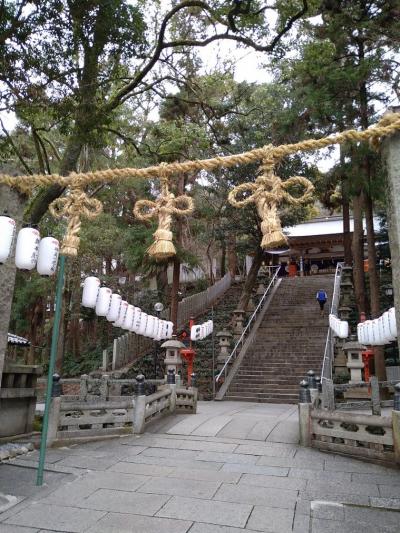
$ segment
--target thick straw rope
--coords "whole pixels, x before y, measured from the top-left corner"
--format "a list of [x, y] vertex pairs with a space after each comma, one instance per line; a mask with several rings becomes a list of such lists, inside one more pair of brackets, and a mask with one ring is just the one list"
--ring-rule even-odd
[[[299, 176], [295, 176], [283, 182], [274, 172], [274, 167], [277, 161], [273, 156], [274, 149], [272, 145], [265, 148], [265, 156], [260, 167], [261, 175], [257, 178], [255, 183], [251, 182], [242, 184], [234, 188], [228, 195], [228, 200], [235, 208], [241, 208], [253, 203], [256, 205], [258, 214], [261, 219], [261, 228], [263, 236], [261, 247], [265, 249], [271, 249], [280, 247], [287, 244], [287, 239], [282, 230], [280, 219], [278, 212], [278, 205], [284, 202], [294, 205], [299, 205], [304, 204], [312, 199], [314, 188], [313, 184], [306, 178]], [[296, 185], [300, 185], [304, 187], [304, 191], [302, 195], [298, 197], [291, 195], [287, 190]], [[250, 195], [241, 200], [237, 200], [237, 195], [247, 193]]]
[[56, 199], [49, 207], [49, 211], [55, 218], [68, 217], [68, 225], [61, 249], [61, 253], [65, 255], [76, 256], [80, 240], [79, 234], [81, 226], [81, 215], [89, 219], [93, 219], [99, 215], [102, 211], [103, 207], [101, 202], [94, 198], [89, 198], [84, 191], [81, 182], [77, 178], [70, 187], [70, 194], [61, 198]]
[[[256, 149], [236, 155], [220, 156], [209, 159], [169, 163], [143, 168], [134, 168], [112, 169], [83, 173], [72, 173], [66, 177], [55, 174], [47, 175], [41, 174], [14, 176], [0, 174], [0, 184], [4, 184], [17, 189], [24, 194], [31, 194], [35, 186], [48, 186], [56, 183], [71, 188], [71, 195], [74, 195], [74, 205], [85, 205], [85, 198], [80, 197], [84, 186], [89, 184], [110, 182], [132, 178], [149, 179], [158, 177], [161, 169], [165, 179], [170, 176], [179, 173], [193, 172], [202, 170], [211, 171], [222, 167], [227, 168], [264, 160], [267, 149], [270, 158], [277, 161], [293, 153], [318, 150], [336, 144], [351, 142], [368, 141], [375, 150], [383, 138], [393, 134], [400, 129], [400, 113], [387, 113], [377, 124], [363, 131], [349, 130], [319, 139], [312, 139], [273, 147], [269, 146]], [[66, 250], [74, 254], [76, 250], [80, 221], [78, 214], [78, 209], [63, 203], [61, 198], [60, 204], [55, 203], [57, 212], [57, 205], [61, 206], [63, 213], [75, 219], [69, 222], [66, 246]], [[92, 218], [100, 212], [101, 208], [91, 200], [91, 205], [87, 204], [87, 210], [88, 218]], [[189, 205], [185, 199], [183, 209], [179, 209], [176, 204], [172, 206], [172, 214], [182, 214]], [[276, 204], [270, 208], [271, 228], [275, 224], [277, 215], [273, 215]], [[267, 217], [259, 200], [256, 206], [264, 221]], [[142, 206], [150, 209], [154, 208], [153, 202], [148, 203], [144, 199]], [[307, 186], [304, 178], [296, 177], [297, 182]], [[245, 205], [235, 200], [236, 193], [240, 192], [240, 188], [233, 196], [233, 200], [239, 206]], [[256, 186], [250, 190], [254, 192], [261, 185], [259, 180]], [[281, 190], [284, 200], [288, 201], [288, 196]], [[167, 229], [160, 228], [160, 231], [170, 231], [170, 221]], [[164, 234], [168, 240], [170, 235]]]
[[158, 217], [158, 228], [154, 234], [155, 242], [148, 248], [147, 253], [158, 261], [166, 260], [176, 255], [176, 251], [172, 239], [173, 235], [171, 229], [172, 219], [173, 215], [178, 216], [183, 216], [191, 214], [194, 209], [193, 199], [186, 195], [175, 196], [169, 189], [168, 179], [164, 171], [166, 164], [162, 162], [160, 169], [161, 195], [155, 202], [147, 200], [140, 200], [136, 202], [133, 212], [137, 219], [143, 221]]

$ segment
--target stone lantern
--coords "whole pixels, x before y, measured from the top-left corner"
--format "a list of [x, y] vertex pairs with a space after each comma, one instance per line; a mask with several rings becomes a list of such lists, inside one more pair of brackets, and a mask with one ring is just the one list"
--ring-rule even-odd
[[176, 378], [176, 382], [179, 387], [180, 384], [180, 376], [179, 372], [182, 368], [182, 360], [180, 352], [181, 349], [185, 348], [185, 345], [181, 341], [177, 340], [176, 336], [173, 336], [172, 339], [168, 340], [161, 345], [161, 349], [162, 348], [166, 350], [165, 365], [167, 374], [170, 369], [174, 370]]
[[[362, 371], [364, 367], [362, 356], [362, 352], [366, 350], [366, 347], [362, 345], [357, 341], [355, 336], [352, 336], [350, 341], [346, 342], [343, 346], [343, 350], [347, 358], [347, 363], [346, 365], [350, 372], [350, 379], [349, 383], [352, 384], [363, 383]], [[347, 398], [366, 398], [368, 395], [368, 387], [361, 387], [359, 388], [352, 388], [345, 392], [344, 396]]]
[[235, 340], [239, 339], [242, 333], [244, 328], [243, 325], [245, 317], [245, 311], [242, 309], [237, 309], [233, 311], [233, 335]]
[[218, 338], [219, 344], [220, 352], [217, 358], [217, 366], [218, 370], [221, 370], [226, 361], [230, 354], [231, 341], [233, 336], [231, 332], [227, 329], [223, 329], [223, 330], [217, 333], [216, 336]]
[[256, 294], [262, 296], [265, 292], [266, 289], [265, 284], [265, 275], [266, 274], [262, 273], [258, 275], [258, 287], [256, 291]]

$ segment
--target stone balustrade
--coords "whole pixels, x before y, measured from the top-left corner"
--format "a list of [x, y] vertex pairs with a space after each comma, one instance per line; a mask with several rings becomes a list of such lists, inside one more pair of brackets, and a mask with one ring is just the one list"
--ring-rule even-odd
[[[321, 392], [316, 388], [311, 389], [309, 383], [305, 380], [301, 382], [299, 401], [299, 424], [300, 444], [307, 447], [313, 447], [321, 450], [348, 455], [391, 464], [400, 464], [400, 383], [395, 385], [394, 401], [390, 401], [391, 408], [384, 417], [381, 413], [381, 403], [379, 397], [379, 384], [375, 377], [370, 380], [372, 414], [366, 414], [335, 409], [331, 410], [321, 408]], [[342, 390], [347, 390], [356, 385], [350, 384], [336, 386]]]
[[[147, 383], [144, 376], [139, 376], [134, 380], [113, 380], [105, 375], [100, 379], [91, 379], [87, 376], [83, 376], [79, 381], [81, 385], [79, 395], [64, 396], [58, 383], [59, 377], [55, 375], [53, 379], [53, 395], [49, 418], [48, 445], [60, 444], [66, 442], [136, 433], [141, 434], [147, 425], [156, 419], [176, 412], [195, 413], [197, 408], [197, 389], [193, 387], [186, 388], [182, 387], [177, 388], [175, 381], [175, 373], [170, 371], [168, 377], [168, 383], [162, 380], [152, 380], [158, 388], [154, 393], [146, 395]], [[122, 395], [121, 391], [124, 385], [128, 384], [136, 389], [136, 395]]]

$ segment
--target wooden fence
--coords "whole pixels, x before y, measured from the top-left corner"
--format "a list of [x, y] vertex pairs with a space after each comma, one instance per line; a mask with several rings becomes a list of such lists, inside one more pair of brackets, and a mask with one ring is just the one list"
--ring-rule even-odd
[[[117, 370], [135, 361], [152, 350], [153, 346], [153, 340], [130, 332], [122, 335], [113, 341], [113, 345], [103, 351], [103, 356], [102, 371]], [[232, 281], [230, 273], [228, 273], [213, 285], [200, 293], [195, 294], [183, 299], [178, 305], [178, 328], [184, 327], [192, 316], [196, 317], [203, 313], [230, 288]], [[168, 316], [168, 311], [167, 309], [164, 316]]]

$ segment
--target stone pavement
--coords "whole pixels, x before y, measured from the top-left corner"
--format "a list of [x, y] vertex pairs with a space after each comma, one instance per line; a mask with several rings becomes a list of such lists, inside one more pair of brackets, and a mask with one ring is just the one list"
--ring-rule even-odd
[[67, 447], [48, 451], [44, 488], [34, 486], [37, 451], [0, 467], [0, 533], [74, 532], [103, 533], [244, 533], [260, 532], [287, 533], [340, 533], [398, 532], [400, 525], [400, 471], [303, 448], [297, 446], [297, 407], [277, 404], [255, 404], [240, 402], [200, 402], [197, 415], [176, 415], [159, 421], [143, 436], [129, 436]]

